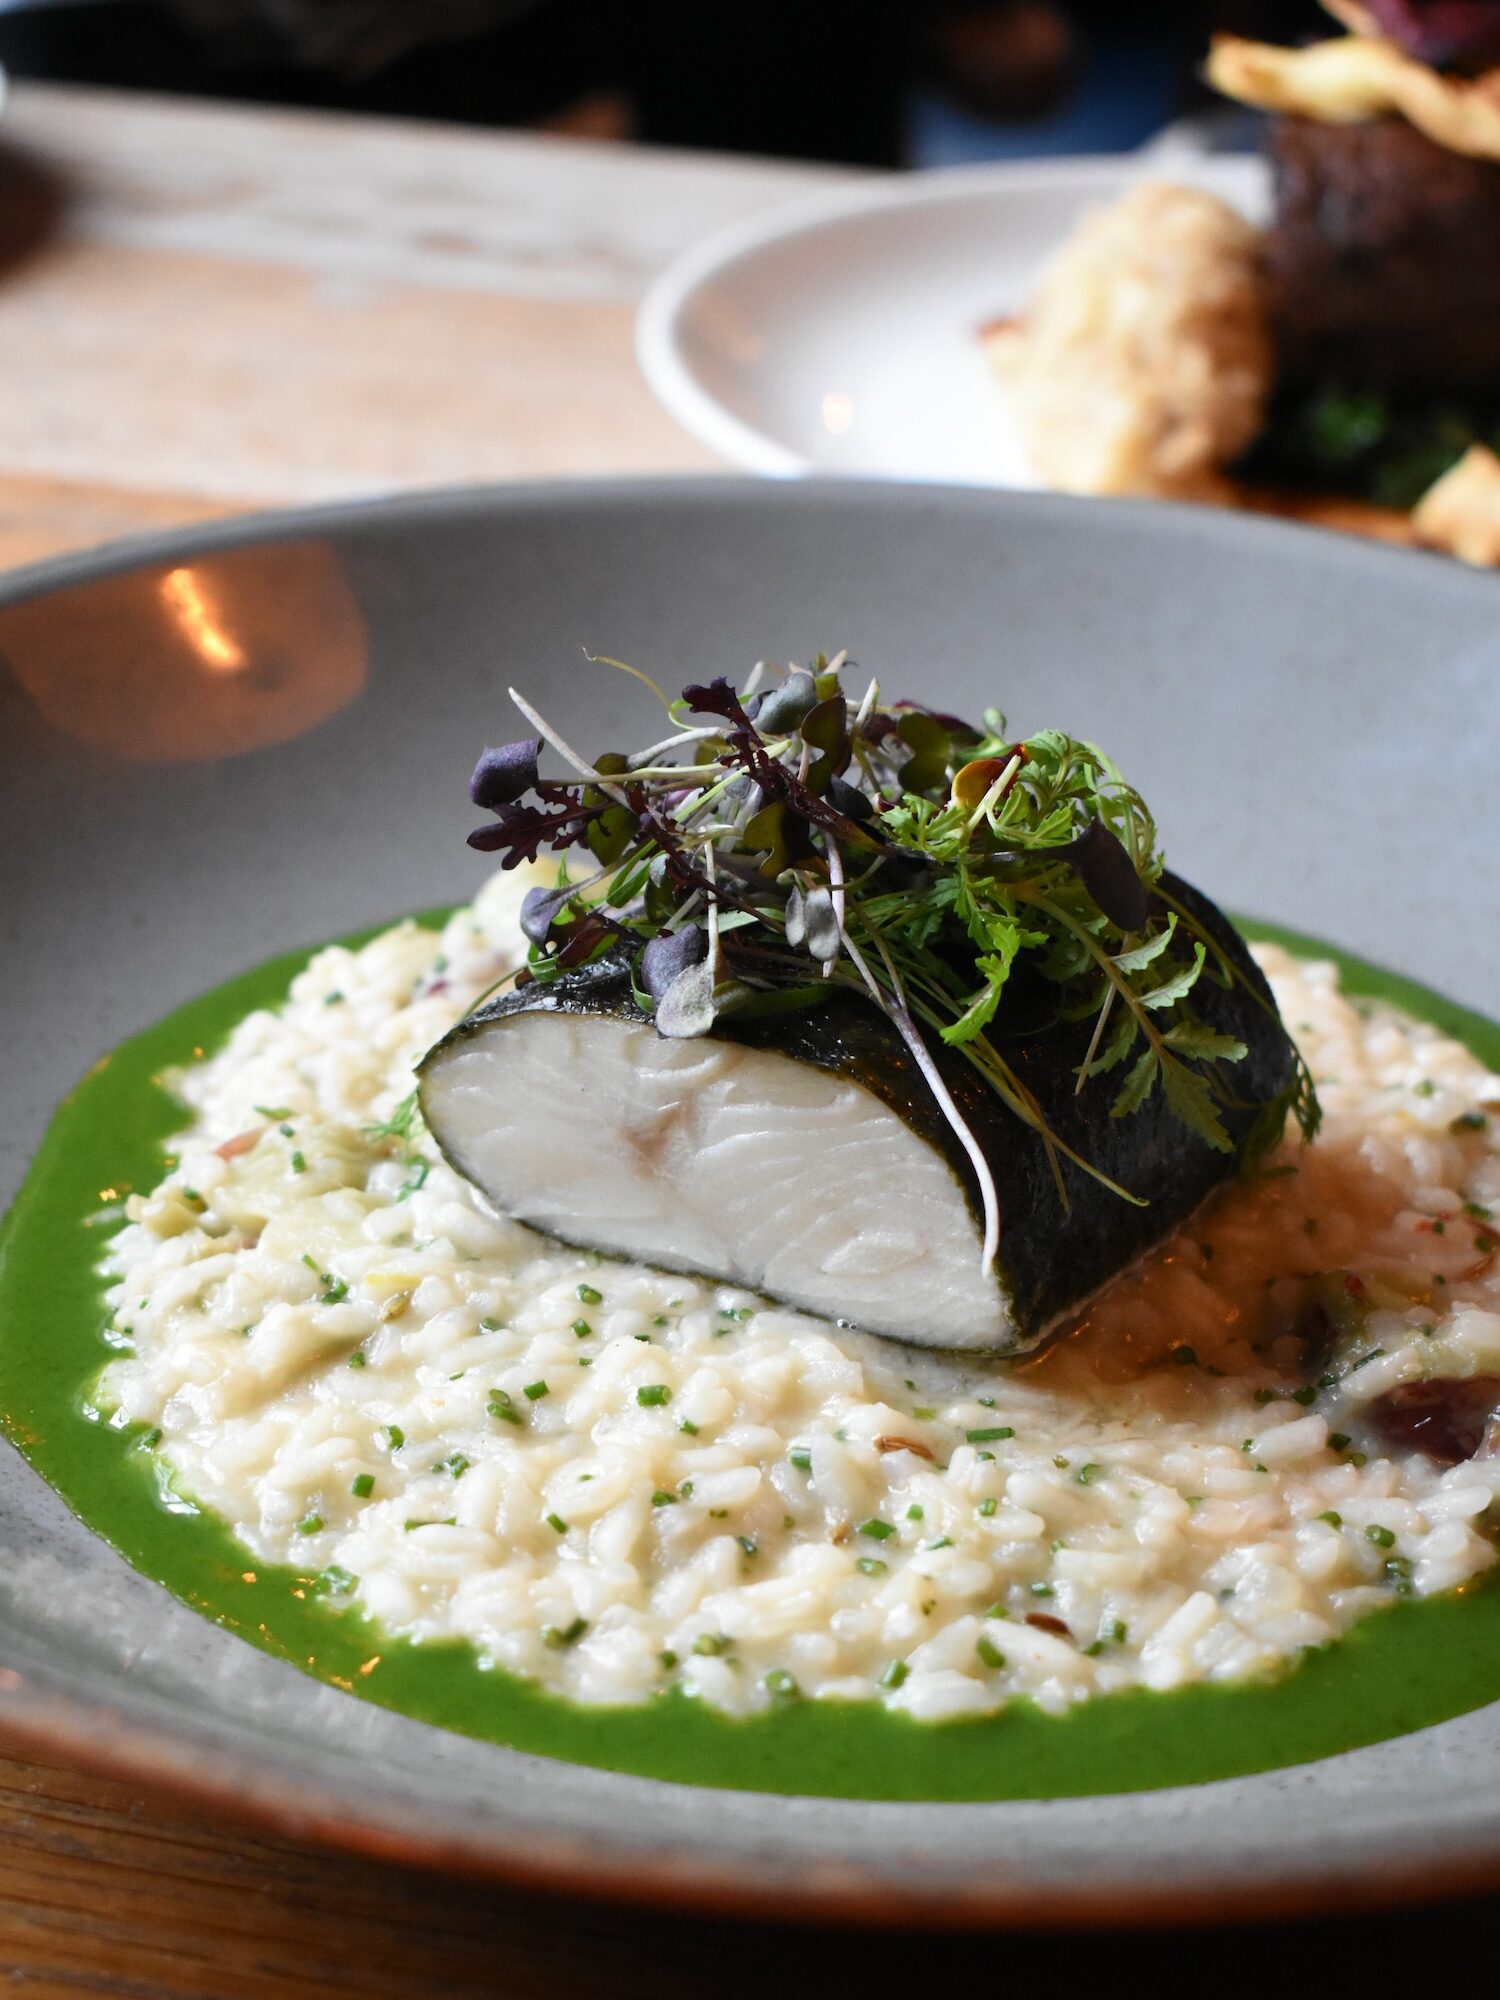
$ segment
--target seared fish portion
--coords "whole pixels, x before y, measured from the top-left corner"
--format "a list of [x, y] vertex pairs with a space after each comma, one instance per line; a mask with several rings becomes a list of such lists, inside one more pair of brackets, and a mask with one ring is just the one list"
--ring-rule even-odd
[[1215, 1152], [1172, 1119], [1160, 1092], [1126, 1119], [1108, 1115], [1118, 1078], [1097, 1078], [1075, 1091], [1093, 1023], [1051, 1020], [1009, 1032], [1003, 1051], [1059, 1138], [1147, 1204], [1139, 1207], [1064, 1160], [1062, 1199], [1042, 1140], [958, 1053], [933, 1045], [946, 1084], [983, 1149], [999, 1192], [1003, 1234], [996, 1268], [983, 1269], [981, 1202], [972, 1166], [891, 1022], [857, 994], [836, 990], [823, 1005], [759, 1020], [723, 1015], [707, 1037], [666, 1040], [634, 1001], [628, 958], [609, 957], [484, 1003], [426, 1057], [419, 1076], [423, 1114], [443, 1154], [501, 1211], [570, 1243], [745, 1285], [799, 1308], [912, 1344], [1006, 1354], [1023, 1351], [1176, 1227], [1237, 1167], [1237, 1152], [1292, 1084], [1296, 1059], [1261, 975], [1228, 922], [1183, 884], [1170, 887], [1232, 958], [1240, 977], [1229, 987], [1200, 982], [1199, 1014], [1250, 1047], [1234, 1076], [1240, 1101], [1225, 1115], [1237, 1151]]

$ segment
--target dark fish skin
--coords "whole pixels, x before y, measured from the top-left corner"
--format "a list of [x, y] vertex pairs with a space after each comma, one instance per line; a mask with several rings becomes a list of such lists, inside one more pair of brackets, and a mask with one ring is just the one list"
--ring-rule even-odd
[[[1194, 990], [1194, 1011], [1208, 1026], [1246, 1042], [1249, 1054], [1229, 1070], [1238, 1104], [1222, 1111], [1236, 1151], [1216, 1151], [1171, 1116], [1159, 1086], [1137, 1111], [1116, 1120], [1108, 1114], [1123, 1072], [1096, 1077], [1079, 1093], [1075, 1081], [1093, 1032], [1093, 1019], [1025, 1023], [1025, 987], [1006, 1008], [1006, 1027], [990, 1038], [1039, 1103], [1055, 1134], [1148, 1206], [1125, 1201], [1065, 1159], [1060, 1165], [1068, 1202], [1062, 1203], [1041, 1137], [1010, 1111], [966, 1059], [933, 1040], [931, 1049], [947, 1085], [988, 1160], [1000, 1197], [999, 1277], [1015, 1326], [1014, 1352], [1035, 1346], [1057, 1323], [1179, 1227], [1219, 1185], [1232, 1177], [1266, 1109], [1289, 1092], [1296, 1073], [1295, 1054], [1268, 988], [1239, 934], [1215, 906], [1178, 878], [1164, 872], [1160, 885], [1204, 938], [1218, 945], [1240, 975], [1228, 988], [1212, 978], [1213, 956]], [[894, 1028], [869, 1001], [840, 990], [820, 1005], [760, 1018], [726, 1015], [714, 1027], [720, 1037], [807, 1063], [863, 1085], [942, 1155], [962, 1187], [981, 1231], [980, 1189], [967, 1156]], [[614, 955], [487, 1001], [453, 1029], [438, 1050], [510, 1015], [533, 1012], [596, 1014], [634, 1022], [648, 1021], [633, 999], [628, 961]], [[1172, 951], [1187, 959], [1192, 951], [1181, 924]]]

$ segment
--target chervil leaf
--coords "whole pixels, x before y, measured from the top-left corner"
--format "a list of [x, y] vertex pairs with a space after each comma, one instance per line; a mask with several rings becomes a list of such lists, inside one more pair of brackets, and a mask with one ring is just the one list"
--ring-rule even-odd
[[1233, 1143], [1225, 1127], [1205, 1077], [1178, 1062], [1168, 1061], [1161, 1065], [1162, 1084], [1169, 1108], [1178, 1120], [1217, 1150], [1228, 1152], [1233, 1150]]
[[1164, 929], [1147, 942], [1114, 956], [1113, 962], [1117, 970], [1123, 973], [1129, 973], [1141, 970], [1153, 962], [1168, 948], [1176, 932], [1177, 920], [1174, 912], [1169, 917]]
[[1188, 995], [1202, 971], [1205, 960], [1204, 945], [1195, 943], [1193, 961], [1150, 992], [1138, 996], [1141, 1006], [1156, 1010], [1169, 1006]]
[[1117, 1067], [1126, 1057], [1138, 1037], [1139, 1027], [1133, 1015], [1128, 1009], [1120, 1008], [1114, 1027], [1108, 1034], [1088, 1069], [1089, 1076], [1102, 1075]]
[[1129, 1072], [1111, 1107], [1111, 1118], [1118, 1118], [1126, 1116], [1138, 1109], [1145, 1101], [1155, 1084], [1160, 1064], [1156, 1051], [1148, 1047], [1140, 1056]]
[[1234, 1037], [1215, 1031], [1199, 1021], [1188, 1019], [1179, 1022], [1166, 1032], [1163, 1038], [1167, 1045], [1183, 1056], [1206, 1061], [1219, 1060], [1233, 1062], [1241, 1060], [1248, 1054], [1247, 1045]]

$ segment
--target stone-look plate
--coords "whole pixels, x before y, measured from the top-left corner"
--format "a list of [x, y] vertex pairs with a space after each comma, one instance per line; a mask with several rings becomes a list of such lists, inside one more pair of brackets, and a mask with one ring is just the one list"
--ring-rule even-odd
[[[8, 1198], [56, 1100], [100, 1052], [189, 996], [276, 952], [464, 895], [482, 878], [461, 781], [479, 741], [513, 729], [503, 688], [519, 679], [570, 736], [603, 744], [637, 707], [637, 684], [584, 660], [585, 647], [642, 664], [668, 685], [846, 644], [890, 689], [967, 711], [998, 701], [1020, 729], [1054, 722], [1107, 744], [1158, 808], [1165, 843], [1224, 904], [1327, 937], [1494, 1012], [1500, 880], [1493, 765], [1500, 734], [1500, 585], [1454, 565], [1210, 511], [867, 485], [724, 482], [474, 492], [241, 522], [59, 562], [0, 582], [0, 763], [4, 1061], [0, 1065], [0, 1202]], [[891, 1806], [697, 1791], [544, 1761], [438, 1732], [316, 1684], [199, 1618], [123, 1565], [6, 1446], [0, 1453], [0, 1724], [46, 1747], [349, 1846], [622, 1896], [893, 1921], [1111, 1920], [1344, 1905], [1500, 1879], [1500, 1710], [1485, 1711], [1387, 1745], [1266, 1776], [1168, 1792], [1033, 1804]]]

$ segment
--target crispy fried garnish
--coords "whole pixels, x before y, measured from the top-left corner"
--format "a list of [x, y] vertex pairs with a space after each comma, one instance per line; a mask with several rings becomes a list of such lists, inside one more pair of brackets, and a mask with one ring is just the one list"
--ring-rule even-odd
[[1446, 149], [1474, 157], [1500, 160], [1500, 69], [1490, 69], [1473, 78], [1444, 75], [1406, 54], [1396, 43], [1377, 36], [1356, 33], [1292, 49], [1220, 34], [1213, 38], [1206, 68], [1207, 80], [1224, 94], [1253, 106], [1335, 123], [1353, 122], [1396, 113]]

